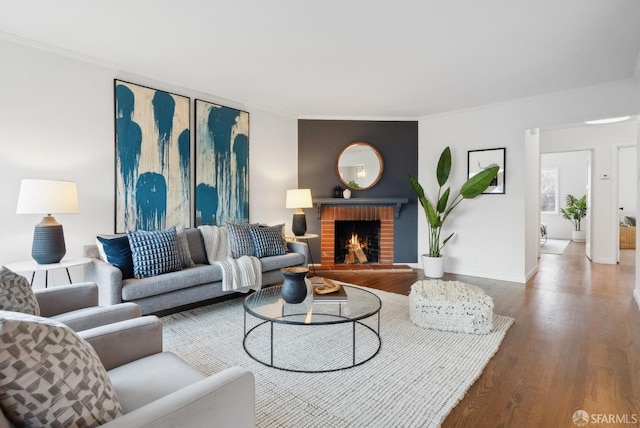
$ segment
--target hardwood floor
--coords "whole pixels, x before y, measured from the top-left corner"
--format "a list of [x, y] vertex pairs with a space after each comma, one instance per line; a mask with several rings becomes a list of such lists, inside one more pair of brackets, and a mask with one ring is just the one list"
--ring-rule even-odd
[[[464, 281], [482, 287], [494, 299], [495, 313], [515, 317], [515, 322], [508, 332], [496, 355], [492, 358], [481, 376], [443, 422], [443, 427], [573, 427], [572, 416], [576, 410], [585, 410], [590, 416], [589, 426], [640, 426], [640, 311], [633, 297], [635, 277], [635, 250], [622, 250], [621, 263], [617, 265], [592, 264], [584, 255], [584, 244], [571, 242], [563, 255], [541, 254], [539, 271], [526, 285], [448, 274], [443, 279]], [[412, 283], [423, 277], [422, 270], [411, 273], [378, 274], [321, 272], [326, 277], [397, 293], [408, 294]]]

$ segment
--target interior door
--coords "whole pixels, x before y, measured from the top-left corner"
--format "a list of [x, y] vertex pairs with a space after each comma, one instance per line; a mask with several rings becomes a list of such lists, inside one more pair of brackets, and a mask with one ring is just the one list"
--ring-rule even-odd
[[592, 153], [590, 150], [587, 155], [586, 182], [586, 196], [587, 206], [586, 215], [584, 219], [584, 225], [586, 234], [585, 247], [586, 255], [589, 260], [592, 260], [592, 256], [591, 243], [592, 239], [591, 216], [592, 192]]

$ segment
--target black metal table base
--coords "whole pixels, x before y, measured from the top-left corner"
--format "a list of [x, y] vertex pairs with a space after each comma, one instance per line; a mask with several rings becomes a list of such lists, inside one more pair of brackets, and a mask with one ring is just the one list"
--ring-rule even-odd
[[[48, 270], [45, 270], [45, 288], [48, 288]], [[66, 269], [67, 277], [68, 275], [69, 284], [72, 284], [72, 280], [70, 275], [69, 268], [64, 268]], [[36, 272], [37, 271], [33, 271], [31, 281], [31, 285], [33, 285], [34, 280]]]
[[[380, 328], [380, 312], [378, 311], [372, 315], [377, 315], [377, 330], [359, 320], [341, 321], [349, 319], [340, 315], [325, 315], [341, 319], [333, 323], [311, 324], [287, 324], [286, 322], [270, 320], [265, 320], [252, 327], [251, 329], [247, 330], [247, 313], [245, 309], [244, 316], [244, 330], [243, 347], [246, 353], [254, 360], [266, 366], [290, 372], [309, 373], [325, 373], [343, 370], [359, 366], [367, 362], [377, 355], [381, 347]], [[329, 325], [352, 323], [352, 364], [346, 366], [328, 369], [316, 370], [291, 369], [274, 365], [274, 357], [273, 342], [274, 335], [273, 326], [274, 322], [286, 326], [300, 326], [320, 328]], [[263, 360], [251, 353], [247, 346], [247, 339], [255, 330], [269, 322], [270, 346], [270, 358], [269, 362]], [[377, 345], [374, 352], [366, 358], [356, 363], [356, 323], [364, 327], [371, 331], [377, 339]], [[294, 317], [303, 315], [305, 314], [290, 314], [285, 317]]]

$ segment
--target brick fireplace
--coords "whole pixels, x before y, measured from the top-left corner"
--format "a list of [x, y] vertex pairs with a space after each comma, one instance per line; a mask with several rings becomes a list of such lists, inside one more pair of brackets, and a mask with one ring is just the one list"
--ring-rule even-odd
[[383, 265], [392, 265], [394, 261], [394, 220], [395, 210], [393, 206], [335, 206], [325, 205], [320, 208], [321, 228], [321, 266], [326, 267], [335, 266], [335, 221], [365, 221], [380, 220], [379, 245], [379, 257], [378, 264]]

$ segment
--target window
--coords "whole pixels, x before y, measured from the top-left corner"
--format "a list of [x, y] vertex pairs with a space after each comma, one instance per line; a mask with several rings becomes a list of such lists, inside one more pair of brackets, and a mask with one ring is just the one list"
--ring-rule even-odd
[[558, 168], [552, 169], [541, 169], [541, 212], [544, 213], [556, 214], [559, 212], [558, 208]]

